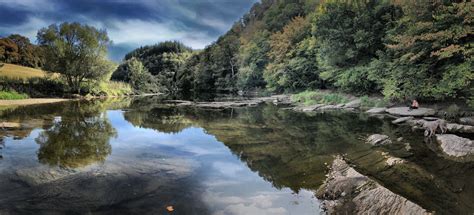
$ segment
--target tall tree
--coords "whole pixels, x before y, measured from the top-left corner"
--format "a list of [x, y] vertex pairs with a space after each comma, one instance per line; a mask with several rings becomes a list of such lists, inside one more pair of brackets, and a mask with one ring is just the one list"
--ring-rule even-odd
[[99, 30], [91, 26], [85, 25], [78, 23], [66, 23], [58, 25], [52, 25], [39, 31], [37, 35], [38, 42], [45, 50], [45, 62], [44, 69], [61, 74], [74, 92], [80, 93], [81, 85], [84, 81], [97, 79], [111, 72], [103, 66], [107, 61], [107, 47], [110, 43], [106, 30]]

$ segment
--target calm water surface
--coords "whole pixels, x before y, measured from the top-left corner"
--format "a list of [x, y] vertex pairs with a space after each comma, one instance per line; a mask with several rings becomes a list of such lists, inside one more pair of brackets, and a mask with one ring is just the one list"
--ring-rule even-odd
[[[0, 121], [23, 123], [21, 129], [0, 131], [1, 144], [0, 177], [0, 214], [167, 214], [166, 206], [174, 206], [173, 214], [320, 214], [319, 200], [314, 197], [316, 189], [322, 184], [334, 155], [344, 154], [363, 173], [373, 178], [386, 187], [428, 209], [440, 213], [454, 212], [467, 213], [474, 211], [471, 205], [474, 194], [472, 182], [474, 178], [473, 163], [454, 161], [439, 156], [415, 133], [408, 128], [391, 126], [390, 119], [381, 119], [363, 114], [335, 112], [306, 114], [298, 113], [269, 105], [229, 110], [210, 110], [166, 105], [157, 98], [143, 98], [131, 100], [88, 101], [24, 107], [0, 110]], [[417, 173], [394, 174], [393, 170], [380, 168], [376, 165], [381, 159], [381, 151], [410, 160], [423, 170]], [[382, 149], [373, 149], [362, 141], [372, 133], [383, 133], [395, 138], [402, 137], [407, 141]]]

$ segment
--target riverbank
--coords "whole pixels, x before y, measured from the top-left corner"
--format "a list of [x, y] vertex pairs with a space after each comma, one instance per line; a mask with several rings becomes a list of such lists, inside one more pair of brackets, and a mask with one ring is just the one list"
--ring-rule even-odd
[[43, 104], [54, 103], [63, 102], [71, 100], [72, 99], [54, 98], [31, 98], [31, 99], [11, 100], [0, 100], [0, 107], [9, 106], [23, 106], [28, 105]]

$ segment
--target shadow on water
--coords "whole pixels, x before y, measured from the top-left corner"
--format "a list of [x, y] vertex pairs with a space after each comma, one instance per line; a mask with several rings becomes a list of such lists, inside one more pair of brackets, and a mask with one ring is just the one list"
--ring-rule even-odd
[[[262, 180], [270, 183], [275, 193], [289, 189], [295, 193], [314, 191], [319, 188], [325, 179], [329, 166], [336, 155], [342, 155], [359, 171], [375, 180], [392, 191], [403, 196], [429, 210], [442, 214], [451, 213], [472, 213], [474, 209], [469, 203], [474, 200], [474, 163], [449, 160], [433, 151], [433, 147], [423, 142], [420, 134], [406, 127], [394, 127], [389, 120], [363, 114], [343, 112], [313, 113], [299, 113], [267, 105], [251, 108], [216, 110], [171, 106], [162, 102], [165, 98], [155, 97], [130, 100], [72, 102], [61, 104], [17, 108], [0, 112], [0, 120], [22, 123], [21, 129], [0, 132], [7, 149], [16, 142], [30, 143], [33, 153], [28, 154], [22, 149], [6, 151], [6, 159], [0, 161], [0, 213], [34, 213], [109, 214], [122, 213], [145, 214], [164, 214], [166, 205], [174, 205], [178, 214], [202, 214], [215, 213], [217, 209], [204, 194], [210, 189], [203, 184], [211, 184], [216, 179], [208, 176], [216, 174], [213, 165], [225, 163], [237, 169], [249, 170], [257, 174], [244, 183], [238, 174], [216, 178], [225, 181], [235, 180], [242, 184], [249, 183], [258, 188]], [[369, 134], [380, 133], [388, 135], [393, 139], [404, 138], [389, 146], [372, 147], [364, 141]], [[387, 155], [406, 159], [407, 163], [395, 166], [386, 166]], [[233, 189], [228, 188], [222, 192], [237, 193], [240, 185]], [[121, 110], [119, 115], [112, 114], [110, 110]], [[35, 155], [36, 160], [32, 161], [26, 158]], [[222, 154], [211, 154], [212, 149]], [[221, 147], [231, 153], [222, 152]], [[227, 166], [222, 170], [230, 172]], [[215, 140], [207, 140], [211, 135]], [[240, 162], [232, 162], [236, 157]]]

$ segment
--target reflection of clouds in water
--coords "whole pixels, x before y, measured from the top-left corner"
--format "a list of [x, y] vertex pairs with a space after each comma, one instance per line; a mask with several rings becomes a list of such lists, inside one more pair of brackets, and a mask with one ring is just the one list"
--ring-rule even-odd
[[236, 177], [238, 172], [243, 171], [244, 169], [242, 166], [234, 163], [217, 161], [213, 163], [213, 168], [214, 168], [224, 175], [230, 177]]
[[226, 205], [222, 209], [215, 211], [214, 215], [245, 215], [250, 214], [269, 215], [288, 214], [288, 212], [285, 208], [281, 207], [273, 207], [273, 202], [277, 201], [280, 197], [281, 193], [276, 192], [264, 193], [257, 193], [256, 195], [248, 197], [225, 196], [220, 193], [207, 192], [204, 196], [204, 200], [213, 204], [222, 205]]

